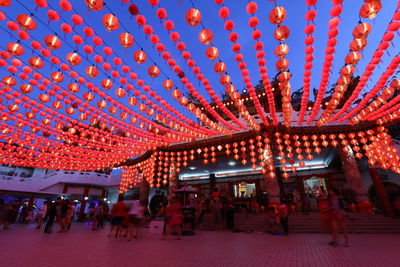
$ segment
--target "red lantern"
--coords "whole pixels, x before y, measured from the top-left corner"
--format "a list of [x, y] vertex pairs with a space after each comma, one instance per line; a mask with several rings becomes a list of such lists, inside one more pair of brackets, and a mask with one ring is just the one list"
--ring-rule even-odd
[[367, 18], [372, 19], [376, 17], [377, 13], [381, 10], [382, 6], [380, 0], [369, 0], [371, 1], [366, 1], [366, 3], [361, 7], [360, 12], [360, 16], [363, 18]]
[[172, 95], [175, 99], [179, 99], [182, 95], [181, 91], [177, 89], [176, 89], [172, 91]]
[[33, 90], [32, 85], [28, 84], [22, 84], [20, 87], [20, 89], [23, 94], [27, 94], [32, 92]]
[[201, 14], [199, 10], [194, 8], [192, 8], [188, 10], [186, 14], [186, 22], [191, 26], [196, 26], [200, 23], [202, 18]]
[[280, 57], [280, 58], [284, 57], [288, 54], [289, 50], [289, 49], [288, 45], [284, 44], [281, 44], [279, 45], [275, 48], [274, 53], [276, 57]]
[[218, 58], [219, 54], [218, 48], [211, 46], [212, 47], [208, 47], [206, 51], [206, 57], [210, 60], [216, 60], [214, 59]]
[[369, 35], [372, 30], [372, 28], [371, 24], [367, 23], [359, 23], [354, 29], [352, 33], [354, 38], [365, 38]]
[[43, 60], [41, 58], [37, 57], [31, 57], [28, 62], [29, 62], [29, 63], [32, 67], [34, 69], [39, 69], [43, 67], [44, 65]]
[[107, 90], [113, 87], [113, 82], [109, 79], [103, 79], [101, 83], [102, 87], [106, 90]]
[[200, 31], [199, 36], [199, 40], [202, 44], [209, 45], [213, 40], [213, 32], [211, 30], [207, 29], [204, 29]]
[[174, 84], [172, 80], [166, 79], [168, 80], [164, 80], [163, 85], [163, 87], [167, 90], [169, 90], [173, 88], [174, 86]]
[[46, 94], [41, 94], [40, 96], [39, 94], [39, 98], [38, 96], [40, 102], [45, 103], [49, 102], [50, 101], [50, 97]]
[[278, 41], [284, 41], [289, 37], [290, 33], [290, 29], [286, 26], [280, 26], [275, 30], [274, 34], [274, 38]]
[[90, 10], [95, 11], [99, 11], [103, 8], [104, 2], [103, 4], [103, 0], [85, 0], [85, 3]]
[[98, 67], [93, 66], [90, 66], [86, 67], [86, 72], [89, 78], [93, 78], [98, 76], [99, 72], [97, 68]]
[[105, 14], [103, 17], [102, 21], [107, 31], [113, 31], [119, 28], [119, 21], [117, 17], [115, 15], [111, 14]]
[[57, 36], [53, 35], [47, 35], [44, 39], [45, 44], [51, 49], [59, 49], [61, 46], [61, 42], [59, 38]]
[[117, 96], [121, 98], [125, 97], [126, 95], [126, 90], [122, 88], [118, 88], [115, 93], [116, 93]]
[[70, 52], [72, 53], [68, 53], [66, 56], [67, 61], [73, 66], [79, 65], [81, 62], [81, 57], [79, 56], [80, 55], [74, 52]]
[[16, 56], [20, 56], [24, 54], [24, 49], [20, 44], [16, 43], [8, 43], [7, 48], [8, 51], [11, 55]]
[[139, 50], [135, 52], [133, 57], [135, 61], [139, 64], [141, 64], [145, 62], [146, 62], [147, 58], [146, 54], [143, 51]]
[[32, 30], [36, 29], [36, 23], [30, 16], [23, 14], [19, 14], [16, 19], [16, 20], [21, 27], [22, 29], [27, 30]]
[[219, 74], [223, 74], [226, 70], [226, 64], [223, 62], [217, 62], [214, 66], [214, 71]]
[[158, 76], [159, 76], [160, 72], [160, 70], [157, 66], [153, 65], [148, 68], [148, 73], [150, 77], [154, 78]]
[[133, 46], [134, 42], [134, 40], [131, 34], [126, 32], [125, 33], [121, 33], [119, 37], [119, 40], [121, 44], [124, 48], [128, 48], [132, 46]]
[[50, 76], [51, 76], [51, 79], [54, 80], [52, 81], [56, 83], [64, 81], [64, 77], [62, 73], [60, 72], [52, 72]]
[[78, 84], [74, 83], [70, 83], [68, 86], [68, 90], [72, 93], [75, 93], [79, 91], [80, 87]]
[[282, 23], [286, 18], [286, 11], [283, 7], [277, 6], [279, 7], [276, 7], [272, 10], [271, 11], [269, 15], [269, 19], [272, 24], [278, 25]]

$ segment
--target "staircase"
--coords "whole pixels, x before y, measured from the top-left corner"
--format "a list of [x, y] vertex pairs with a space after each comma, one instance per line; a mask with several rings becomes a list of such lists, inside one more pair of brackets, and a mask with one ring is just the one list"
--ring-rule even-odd
[[[400, 220], [397, 220], [380, 215], [359, 213], [348, 213], [347, 224], [349, 233], [362, 234], [360, 233], [379, 234], [400, 234]], [[289, 229], [291, 233], [317, 233], [328, 232], [328, 229], [322, 226], [320, 220], [318, 213], [309, 213], [307, 214], [303, 214], [289, 215]], [[239, 213], [235, 215], [235, 226], [237, 230], [244, 231], [258, 231], [265, 232], [270, 230], [267, 222], [267, 218], [264, 214], [258, 215], [250, 215]]]

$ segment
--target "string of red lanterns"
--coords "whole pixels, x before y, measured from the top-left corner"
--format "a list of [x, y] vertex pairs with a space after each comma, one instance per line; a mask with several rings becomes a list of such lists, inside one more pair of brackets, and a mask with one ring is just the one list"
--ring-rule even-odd
[[343, 0], [333, 0], [332, 2], [334, 6], [331, 9], [330, 14], [332, 18], [329, 20], [328, 25], [329, 28], [328, 35], [329, 38], [327, 42], [327, 46], [325, 50], [326, 55], [325, 56], [324, 61], [318, 93], [315, 100], [311, 113], [308, 118], [306, 122], [308, 125], [314, 119], [321, 107], [321, 103], [323, 99], [329, 80], [331, 68], [333, 63], [335, 48], [337, 41], [336, 37], [339, 32], [338, 27], [340, 23], [340, 15], [343, 10], [342, 4]]
[[[305, 53], [306, 54], [305, 59], [304, 69], [303, 76], [303, 94], [301, 100], [301, 106], [300, 111], [298, 117], [297, 124], [302, 124], [304, 119], [306, 110], [307, 110], [310, 91], [311, 82], [311, 78], [314, 56], [313, 57], [314, 47], [313, 45], [315, 40], [313, 34], [315, 31], [315, 25], [314, 21], [317, 15], [316, 6], [318, 0], [306, 0], [305, 2], [308, 7], [308, 10], [305, 15], [305, 19], [308, 23], [304, 29], [304, 33], [308, 36], [305, 37], [304, 42], [306, 44]], [[313, 9], [310, 8], [313, 7]]]

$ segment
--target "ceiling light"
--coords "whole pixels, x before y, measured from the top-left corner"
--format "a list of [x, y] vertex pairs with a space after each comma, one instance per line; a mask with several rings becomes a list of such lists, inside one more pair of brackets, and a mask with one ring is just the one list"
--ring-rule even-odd
[[231, 160], [231, 161], [228, 162], [228, 165], [231, 166], [235, 166], [236, 164], [236, 162]]
[[195, 170], [197, 168], [193, 166], [192, 166], [188, 168], [191, 170]]

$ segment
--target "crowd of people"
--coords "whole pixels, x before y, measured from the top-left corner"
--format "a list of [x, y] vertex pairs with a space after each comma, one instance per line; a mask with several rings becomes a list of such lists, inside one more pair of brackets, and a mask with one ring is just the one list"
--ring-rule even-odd
[[[212, 215], [216, 231], [229, 230], [235, 231], [234, 212], [243, 211], [230, 196], [221, 196], [216, 189], [207, 200], [204, 195], [194, 195], [183, 202], [181, 198], [174, 195], [167, 198], [162, 195], [155, 195], [156, 201], [151, 201], [149, 207], [138, 200], [124, 202], [121, 198], [110, 210], [109, 204], [100, 202], [96, 205], [90, 203], [88, 211], [88, 227], [93, 230], [101, 230], [108, 220], [111, 224], [109, 236], [115, 238], [125, 238], [129, 241], [138, 238], [140, 226], [145, 218], [152, 219], [159, 216], [165, 224], [163, 232], [163, 239], [167, 239], [175, 233], [177, 239], [181, 238], [182, 227], [188, 224], [191, 229], [202, 231], [207, 213]], [[55, 223], [60, 224], [57, 232], [64, 233], [69, 231], [73, 220], [76, 215], [75, 203], [66, 199], [59, 198], [55, 201], [45, 201], [41, 207], [37, 209], [33, 220], [33, 208], [14, 201], [5, 205], [4, 201], [0, 198], [0, 222], [4, 229], [9, 229], [9, 224], [14, 222], [25, 223], [36, 221], [36, 228], [40, 230], [45, 221], [44, 233], [52, 233]], [[344, 247], [349, 245], [344, 204], [336, 189], [332, 188], [321, 193], [317, 201], [322, 223], [330, 230], [332, 238], [330, 245], [338, 247], [338, 232], [344, 232]], [[278, 235], [287, 235], [289, 231], [288, 213], [289, 213], [288, 205], [284, 204], [271, 203], [266, 207], [260, 207], [256, 201], [250, 201], [245, 211], [249, 216], [264, 214], [271, 233]]]

